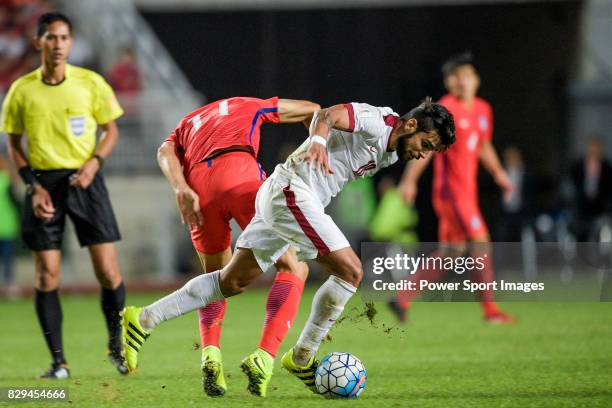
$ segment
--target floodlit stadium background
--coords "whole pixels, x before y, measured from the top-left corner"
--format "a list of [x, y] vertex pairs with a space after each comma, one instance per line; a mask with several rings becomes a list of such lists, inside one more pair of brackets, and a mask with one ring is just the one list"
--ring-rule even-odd
[[[439, 65], [451, 54], [471, 49], [482, 79], [480, 95], [492, 103], [495, 115], [494, 143], [500, 153], [509, 146], [516, 146], [523, 154], [530, 186], [524, 196], [529, 220], [520, 237], [525, 240], [562, 240], [568, 238], [567, 223], [572, 211], [572, 196], [567, 177], [571, 163], [583, 154], [586, 141], [594, 134], [602, 138], [607, 156], [612, 157], [612, 14], [612, 2], [604, 0], [578, 1], [413, 0], [397, 1], [338, 0], [190, 1], [0, 0], [0, 55], [0, 92], [5, 92], [14, 78], [37, 66], [39, 60], [29, 44], [38, 13], [56, 7], [71, 15], [75, 24], [73, 63], [95, 69], [108, 77], [124, 48], [133, 49], [142, 79], [141, 90], [118, 94], [127, 114], [119, 121], [121, 138], [104, 171], [124, 238], [118, 247], [120, 264], [127, 283], [164, 287], [201, 271], [185, 229], [181, 226], [171, 191], [156, 164], [155, 153], [159, 144], [182, 116], [207, 101], [238, 95], [310, 99], [324, 106], [353, 101], [393, 107], [401, 115], [427, 95], [439, 98], [444, 92]], [[375, 198], [382, 187], [397, 180], [403, 169], [398, 166], [379, 175], [373, 182], [340, 196], [330, 210], [353, 244], [372, 239], [368, 223], [376, 204]], [[263, 128], [260, 160], [269, 174], [307, 135], [301, 126], [270, 127]], [[79, 250], [74, 234], [67, 234], [65, 245], [62, 286], [66, 290], [98, 290], [86, 251]], [[431, 168], [421, 183], [417, 203], [419, 222], [412, 228], [421, 241], [436, 241], [436, 222], [430, 203]], [[495, 240], [502, 217], [500, 194], [491, 179], [483, 173], [480, 178], [481, 206]], [[31, 290], [34, 266], [28, 252], [19, 252], [14, 283], [25, 290]], [[605, 217], [593, 239], [609, 239], [610, 229]], [[24, 187], [18, 182], [19, 198]], [[5, 154], [3, 138], [0, 149]]]

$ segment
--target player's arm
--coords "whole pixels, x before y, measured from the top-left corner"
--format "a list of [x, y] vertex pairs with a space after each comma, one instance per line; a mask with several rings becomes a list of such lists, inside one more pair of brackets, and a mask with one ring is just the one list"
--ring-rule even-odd
[[198, 194], [190, 188], [184, 176], [181, 162], [176, 152], [176, 147], [174, 143], [170, 141], [164, 141], [158, 150], [157, 157], [158, 164], [164, 175], [169, 182], [175, 194], [181, 217], [181, 221], [183, 224], [187, 223], [190, 227], [202, 225], [202, 218], [200, 210]]
[[512, 192], [514, 188], [509, 178], [507, 173], [501, 164], [499, 158], [493, 145], [490, 140], [485, 140], [481, 146], [479, 156], [481, 162], [485, 168], [491, 175], [494, 179], [497, 185], [504, 190], [504, 197], [507, 199]]
[[118, 141], [119, 133], [118, 126], [114, 120], [101, 125], [102, 131], [99, 142], [93, 156], [83, 164], [77, 172], [71, 177], [71, 185], [74, 187], [83, 188], [87, 188], [93, 181], [97, 172], [102, 168], [105, 161], [110, 155]]
[[51, 219], [55, 213], [55, 209], [49, 192], [37, 181], [27, 159], [22, 147], [22, 134], [16, 134], [10, 133], [8, 136], [8, 150], [9, 156], [14, 165], [17, 169], [23, 181], [31, 192], [32, 198], [32, 206], [35, 216], [44, 220]]
[[345, 105], [335, 105], [328, 108], [318, 110], [315, 115], [311, 124], [310, 131], [311, 136], [314, 135], [318, 135], [327, 139], [331, 129], [335, 129], [343, 131], [352, 131], [350, 126], [351, 120], [349, 113]]
[[109, 121], [111, 122], [101, 125], [103, 130], [97, 147], [95, 153], [97, 155], [99, 155], [105, 159], [108, 158], [114, 149], [118, 141], [119, 137], [119, 132], [118, 127], [115, 121]]
[[425, 170], [431, 161], [434, 153], [429, 153], [421, 160], [411, 160], [406, 166], [399, 185], [400, 190], [406, 203], [410, 205], [413, 205], [416, 198], [418, 187], [418, 181]]
[[309, 127], [313, 116], [315, 112], [321, 109], [320, 105], [310, 101], [303, 100], [283, 99], [278, 99], [278, 114], [280, 119], [280, 123], [295, 123], [302, 122], [307, 129]]
[[176, 152], [176, 147], [174, 143], [170, 141], [164, 141], [158, 149], [157, 156], [158, 164], [164, 175], [169, 182], [172, 188], [175, 192], [189, 187], [184, 176], [181, 162]]
[[334, 173], [329, 164], [326, 147], [328, 137], [331, 129], [335, 129], [343, 131], [352, 131], [351, 126], [351, 119], [348, 111], [345, 105], [334, 105], [334, 106], [316, 111], [312, 120], [309, 131], [310, 135], [311, 143], [308, 150], [304, 156], [304, 160], [311, 164], [314, 160], [316, 166], [323, 169], [324, 174]]
[[[25, 166], [29, 166], [28, 162], [22, 147], [22, 134], [8, 134], [8, 151], [9, 157], [17, 169], [20, 169]], [[30, 184], [29, 182], [25, 184]]]

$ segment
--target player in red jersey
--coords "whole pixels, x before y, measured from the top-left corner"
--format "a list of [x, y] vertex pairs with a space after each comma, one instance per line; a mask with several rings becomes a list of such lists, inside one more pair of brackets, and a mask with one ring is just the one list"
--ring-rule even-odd
[[[182, 221], [190, 226], [192, 241], [206, 273], [221, 269], [230, 261], [232, 254], [230, 221], [233, 217], [241, 228], [245, 228], [254, 216], [256, 193], [267, 176], [257, 159], [260, 142], [260, 128], [263, 123], [304, 123], [307, 128], [313, 115], [321, 106], [308, 101], [273, 98], [265, 99], [246, 97], [235, 97], [210, 103], [185, 116], [162, 144], [158, 152], [159, 165], [174, 190]], [[299, 263], [295, 254], [290, 251], [275, 264], [278, 272], [268, 297], [264, 327], [258, 349], [242, 362], [246, 375], [252, 359], [267, 370], [271, 370], [276, 353], [295, 317], [308, 271], [306, 263]], [[199, 310], [199, 318], [202, 347], [203, 390], [210, 396], [222, 396], [226, 390], [219, 342], [226, 305], [226, 299], [214, 302]], [[249, 392], [258, 395], [265, 394], [266, 384], [258, 384], [256, 379], [249, 378]]]
[[[441, 154], [427, 156], [424, 160], [414, 161], [406, 167], [400, 186], [406, 202], [413, 205], [416, 196], [418, 179], [434, 156], [434, 176], [432, 202], [439, 221], [438, 230], [438, 241], [444, 243], [452, 243], [434, 255], [449, 256], [459, 256], [468, 251], [475, 257], [488, 253], [490, 248], [490, 236], [480, 211], [478, 196], [477, 175], [480, 161], [506, 195], [512, 191], [513, 187], [506, 172], [500, 163], [495, 149], [492, 143], [493, 121], [492, 109], [488, 102], [477, 96], [480, 80], [470, 53], [464, 53], [451, 58], [442, 67], [445, 86], [449, 93], [438, 101], [454, 115], [457, 141], [453, 148]], [[515, 319], [500, 310], [493, 298], [493, 291], [487, 290], [481, 293], [481, 301], [485, 320], [494, 323], [511, 323]], [[416, 295], [416, 291], [403, 291], [398, 294], [390, 306], [400, 321], [405, 321], [411, 298]], [[472, 279], [481, 282], [491, 282], [493, 278], [492, 260], [490, 256], [485, 256], [485, 268], [481, 271], [474, 271]], [[412, 279], [416, 281], [422, 278], [432, 281], [441, 279], [446, 272], [442, 270], [417, 271]]]

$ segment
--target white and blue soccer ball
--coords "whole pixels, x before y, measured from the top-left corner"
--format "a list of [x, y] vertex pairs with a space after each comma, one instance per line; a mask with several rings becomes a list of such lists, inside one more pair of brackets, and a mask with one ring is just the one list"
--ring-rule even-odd
[[318, 392], [327, 398], [345, 398], [349, 399], [356, 398], [361, 394], [365, 386], [367, 376], [366, 371], [362, 363], [357, 357], [345, 352], [332, 352], [324, 357], [321, 361], [316, 371], [315, 378], [315, 384]]

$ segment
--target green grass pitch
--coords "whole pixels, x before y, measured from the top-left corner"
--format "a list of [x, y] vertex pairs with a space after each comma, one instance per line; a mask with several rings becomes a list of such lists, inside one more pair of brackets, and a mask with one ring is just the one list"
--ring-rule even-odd
[[[252, 290], [241, 296], [230, 299], [222, 336], [222, 348], [229, 389], [225, 398], [210, 399], [201, 392], [199, 368], [200, 353], [193, 348], [199, 339], [195, 313], [164, 324], [155, 331], [143, 349], [139, 373], [122, 378], [105, 360], [105, 330], [97, 296], [67, 296], [63, 297], [65, 347], [73, 378], [63, 382], [35, 381], [35, 376], [47, 368], [49, 358], [38, 325], [31, 300], [0, 301], [1, 320], [0, 347], [0, 386], [68, 386], [72, 406], [87, 407], [119, 406], [126, 407], [174, 407], [203, 406], [210, 407], [285, 406], [293, 408], [351, 404], [355, 407], [519, 407], [612, 407], [612, 303], [508, 303], [504, 307], [520, 319], [514, 326], [490, 326], [481, 322], [479, 306], [475, 303], [418, 303], [413, 306], [410, 324], [388, 331], [395, 323], [383, 304], [377, 304], [376, 329], [365, 318], [358, 321], [345, 320], [332, 331], [332, 340], [321, 347], [320, 355], [330, 351], [350, 351], [364, 362], [368, 375], [366, 389], [359, 399], [351, 401], [329, 401], [312, 394], [281, 369], [278, 360], [268, 397], [260, 400], [246, 393], [246, 381], [238, 367], [240, 359], [256, 347], [263, 319], [265, 291]], [[303, 299], [299, 315], [282, 348], [282, 353], [294, 343], [307, 316], [313, 291], [308, 289]], [[141, 305], [156, 299], [155, 295], [131, 295], [127, 303]], [[357, 296], [346, 309], [364, 308]], [[40, 406], [40, 403], [21, 403], [17, 406]]]

